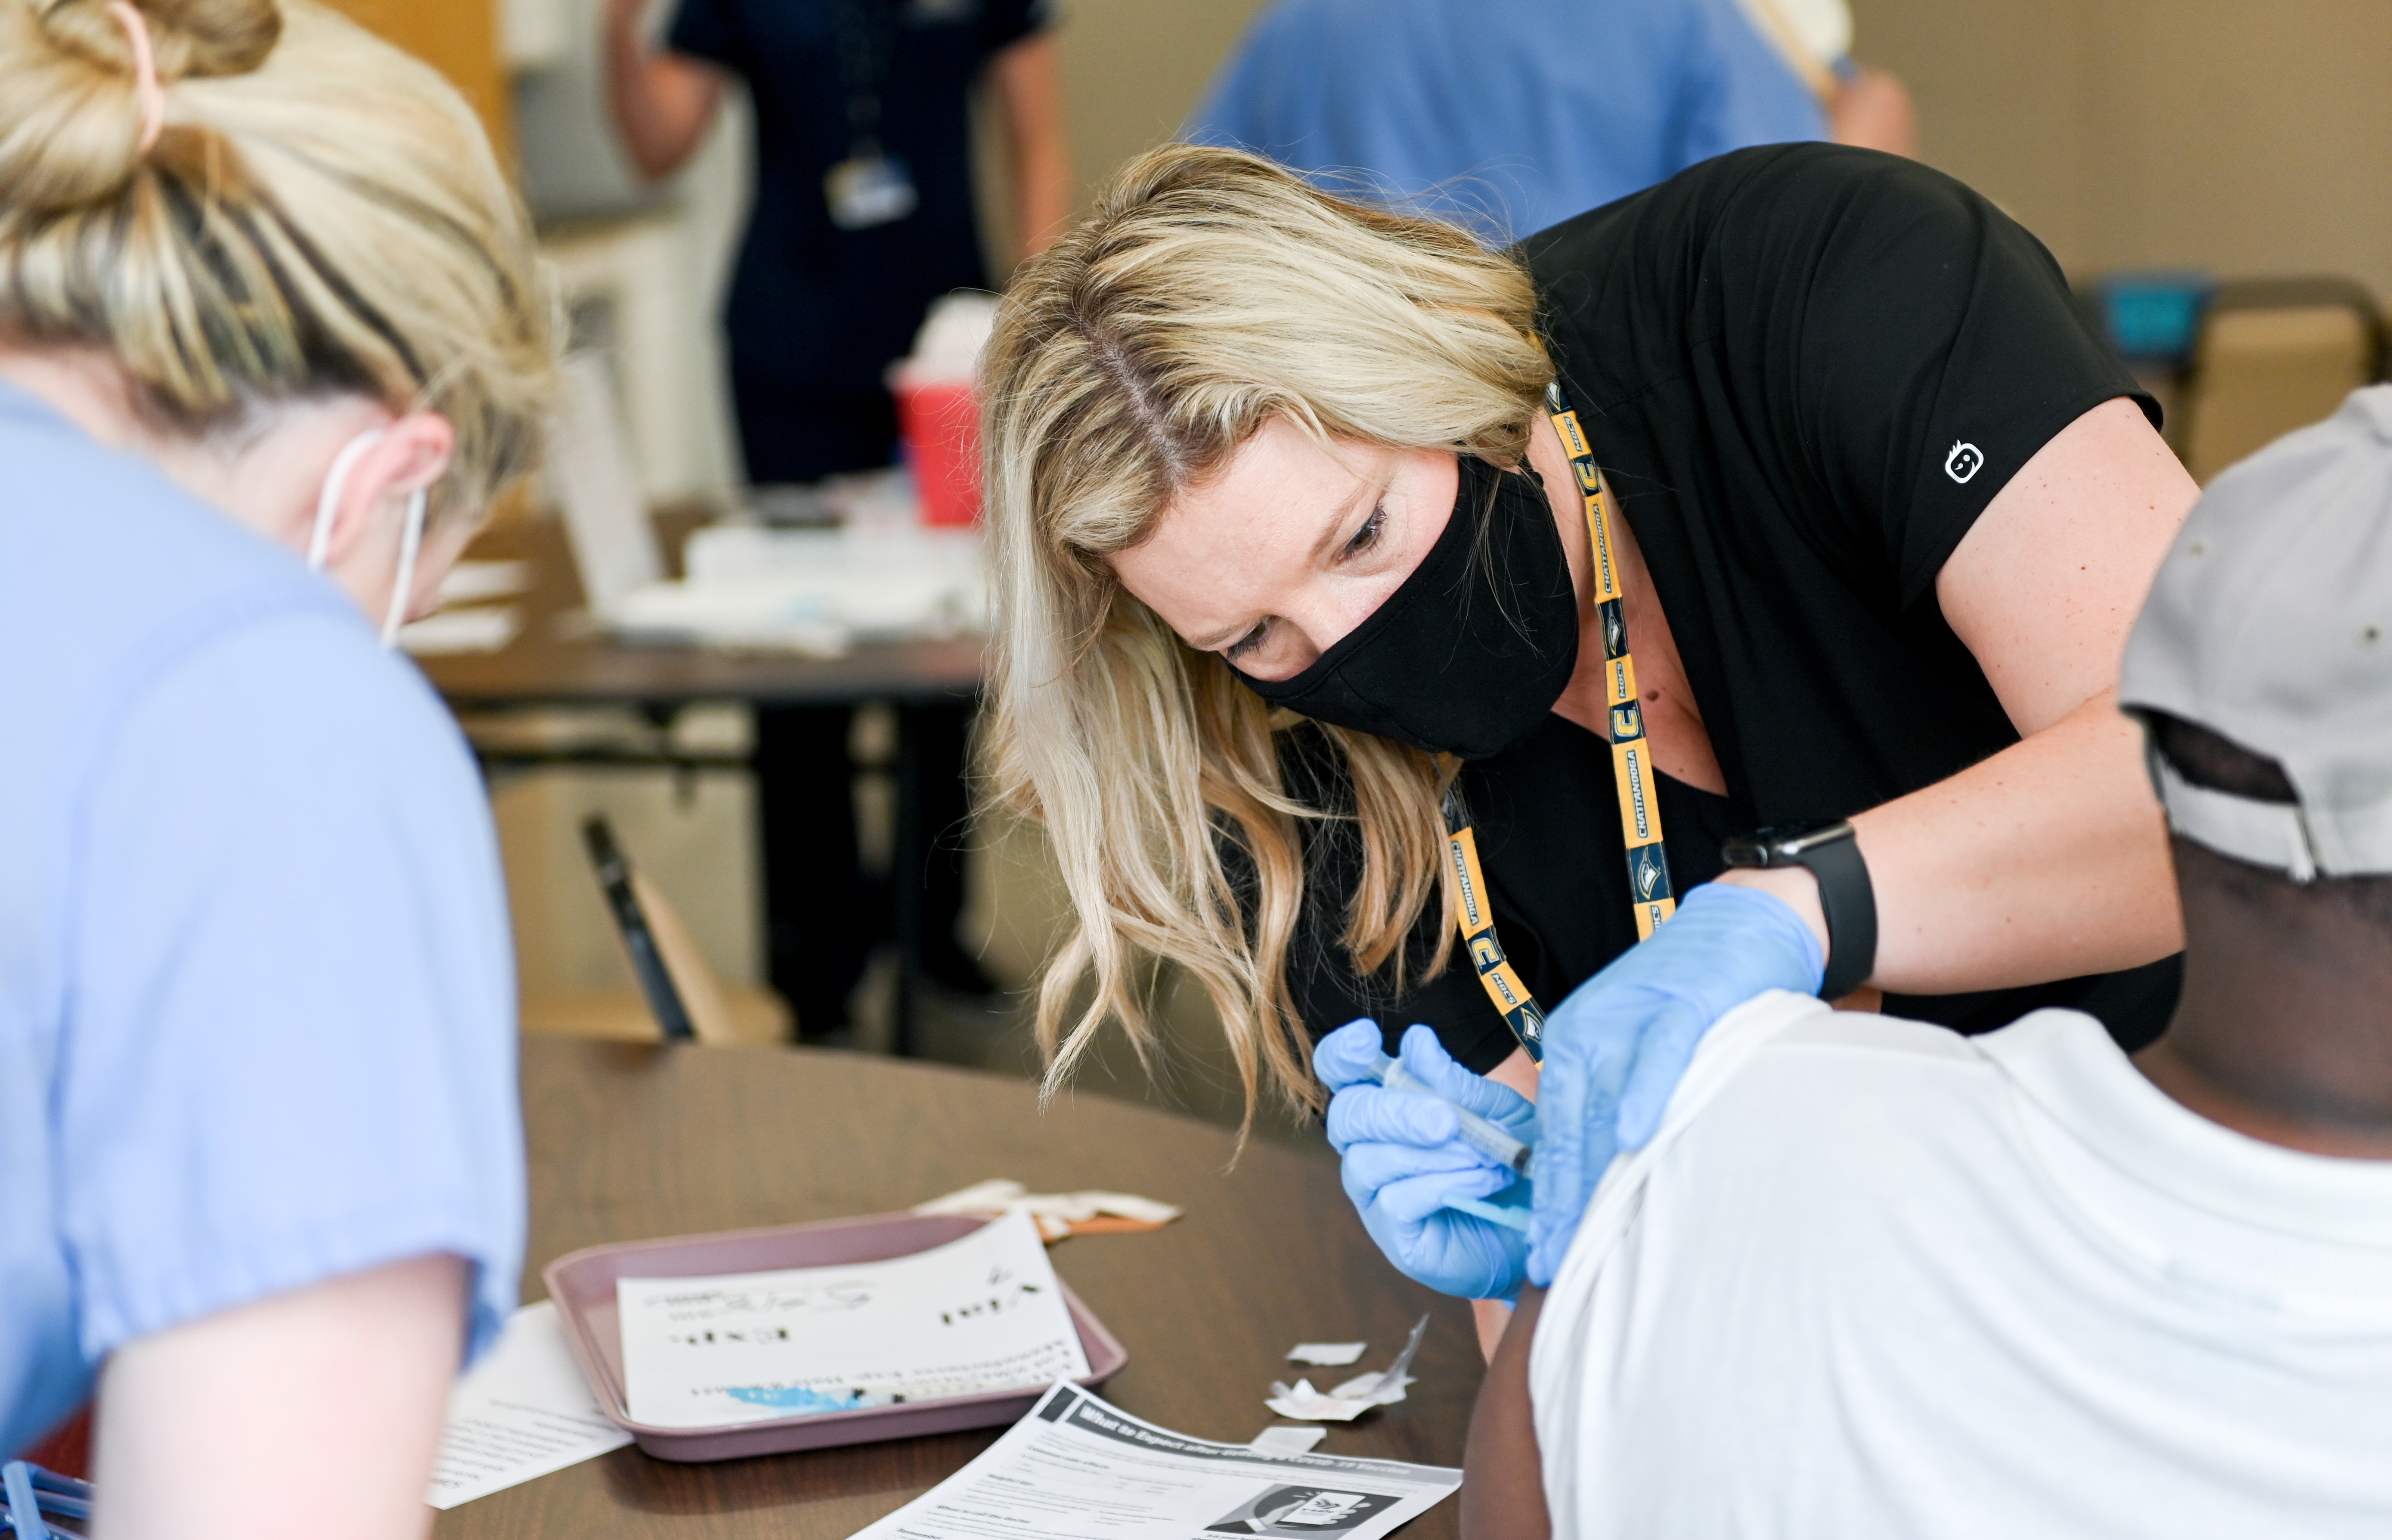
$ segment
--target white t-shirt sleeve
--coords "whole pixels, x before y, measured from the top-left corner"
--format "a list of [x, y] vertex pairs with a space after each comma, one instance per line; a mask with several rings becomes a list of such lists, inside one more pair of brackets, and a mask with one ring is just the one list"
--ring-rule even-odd
[[1591, 1376], [1599, 1376], [1620, 1344], [1597, 1339], [1599, 1317], [1587, 1306], [1601, 1278], [1632, 1239], [1649, 1178], [1673, 1144], [1763, 1045], [1797, 1025], [1833, 1017], [1832, 1008], [1814, 997], [1771, 989], [1722, 1016], [1706, 1034], [1672, 1096], [1656, 1135], [1643, 1149], [1617, 1155], [1597, 1188], [1539, 1316], [1531, 1351], [1530, 1388], [1533, 1419], [1541, 1450], [1548, 1507], [1557, 1536], [1576, 1533], [1566, 1518], [1580, 1511], [1579, 1481], [1589, 1474], [1565, 1453], [1578, 1447], [1582, 1387]]
[[95, 1362], [123, 1341], [266, 1296], [427, 1253], [455, 1253], [474, 1266], [473, 1347], [485, 1346], [515, 1301], [524, 1231], [523, 1156], [514, 1084], [514, 998], [506, 911], [487, 801], [453, 724], [410, 668], [377, 650], [368, 628], [343, 614], [291, 613], [241, 625], [164, 664], [114, 724], [77, 820], [79, 890], [71, 896], [70, 994], [56, 1110], [62, 1225], [78, 1286], [81, 1346]]

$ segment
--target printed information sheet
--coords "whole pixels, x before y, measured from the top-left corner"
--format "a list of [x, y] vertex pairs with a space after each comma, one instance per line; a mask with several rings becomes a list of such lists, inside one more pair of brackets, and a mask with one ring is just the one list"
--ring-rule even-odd
[[713, 1276], [617, 1280], [628, 1407], [632, 1421], [668, 1429], [719, 1427], [800, 1415], [1023, 1388], [1086, 1377], [1089, 1366], [1034, 1220], [1025, 1213], [1010, 1213], [944, 1246], [888, 1261]]
[[1035, 1535], [1044, 1540], [1208, 1540], [1221, 1535], [1334, 1536], [1341, 1540], [1376, 1540], [1435, 1505], [1460, 1487], [1461, 1469], [1315, 1455], [1275, 1455], [1182, 1437], [1127, 1415], [1073, 1385], [1059, 1384], [994, 1445], [932, 1491], [861, 1532], [852, 1540], [982, 1540], [985, 1537]]
[[454, 1389], [427, 1501], [443, 1510], [630, 1443], [632, 1438], [605, 1416], [572, 1356], [552, 1302], [545, 1300], [517, 1310], [491, 1351]]

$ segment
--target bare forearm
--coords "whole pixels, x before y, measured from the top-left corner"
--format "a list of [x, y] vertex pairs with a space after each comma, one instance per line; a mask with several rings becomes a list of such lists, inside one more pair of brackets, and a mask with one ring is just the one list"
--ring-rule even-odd
[[1843, 83], [1829, 106], [1831, 134], [1837, 142], [1906, 156], [1917, 155], [1917, 116], [1907, 90], [1895, 76], [1865, 68], [1855, 77]]
[[1014, 45], [993, 62], [1009, 150], [1017, 228], [1023, 260], [1040, 254], [1060, 230], [1071, 206], [1071, 174], [1053, 39], [1042, 33]]
[[615, 0], [606, 12], [604, 38], [609, 101], [627, 152], [640, 174], [652, 179], [668, 176], [683, 164], [704, 138], [719, 99], [722, 80], [711, 69], [676, 55], [656, 53], [642, 37], [639, 25], [644, 0]]
[[1959, 775], [1853, 818], [1872, 878], [1878, 917], [1878, 965], [1870, 982], [1890, 992], [1943, 993], [2008, 986], [2141, 965], [2181, 947], [2181, 929], [2164, 825], [2139, 758], [2139, 733], [2106, 691], [2048, 727]]
[[1545, 1290], [1526, 1287], [1480, 1389], [1467, 1437], [1461, 1503], [1461, 1530], [1464, 1540], [1541, 1540], [1552, 1532], [1542, 1487], [1540, 1453], [1536, 1441], [1528, 1373], [1530, 1351]]
[[[1853, 818], [1875, 888], [1879, 936], [1872, 985], [1895, 993], [1948, 993], [2042, 982], [2150, 962], [2179, 947], [2181, 930], [2163, 824], [2140, 762], [2138, 731], [2115, 710], [2114, 688], [2126, 640], [2152, 576], [2199, 490], [2133, 400], [2121, 397], [2086, 411], [2038, 450], [1994, 498], [1939, 572], [1935, 594], [1947, 620], [1979, 663], [2023, 741], [1966, 771]], [[1730, 874], [1725, 880], [1772, 886], [1825, 936], [1814, 883], [1800, 869]]]

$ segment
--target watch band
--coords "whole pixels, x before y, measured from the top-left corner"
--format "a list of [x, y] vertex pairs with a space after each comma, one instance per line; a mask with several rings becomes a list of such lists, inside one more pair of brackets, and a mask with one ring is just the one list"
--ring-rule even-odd
[[1796, 833], [1764, 830], [1752, 837], [1727, 840], [1722, 856], [1730, 868], [1751, 869], [1800, 866], [1814, 872], [1829, 936], [1829, 954], [1819, 993], [1824, 999], [1835, 1000], [1859, 987], [1874, 971], [1878, 929], [1873, 885], [1851, 823], [1841, 821]]

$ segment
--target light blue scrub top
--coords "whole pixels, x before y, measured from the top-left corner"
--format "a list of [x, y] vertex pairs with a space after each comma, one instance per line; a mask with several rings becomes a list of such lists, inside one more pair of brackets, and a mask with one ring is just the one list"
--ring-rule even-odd
[[1378, 190], [1472, 225], [1500, 245], [1641, 189], [1710, 157], [1752, 145], [1826, 138], [1829, 127], [1818, 100], [1732, 0], [1279, 0], [1254, 22], [1187, 126], [1187, 140], [1241, 146], [1267, 154], [1334, 191]]
[[297, 558], [175, 489], [143, 461], [102, 449], [32, 398], [0, 385], [0, 1456], [20, 1449], [88, 1395], [98, 1365], [121, 1343], [260, 1298], [425, 1253], [453, 1253], [474, 1263], [474, 1346], [485, 1345], [516, 1300], [524, 1227], [523, 1159], [514, 1081], [514, 1001], [506, 907], [486, 798], [455, 725], [410, 662], [380, 651], [374, 630], [348, 599]]

